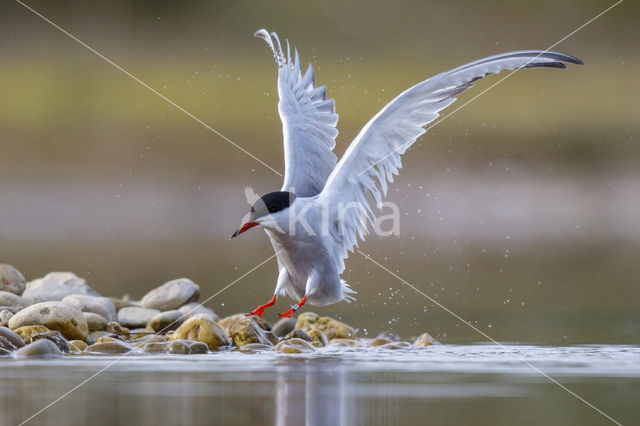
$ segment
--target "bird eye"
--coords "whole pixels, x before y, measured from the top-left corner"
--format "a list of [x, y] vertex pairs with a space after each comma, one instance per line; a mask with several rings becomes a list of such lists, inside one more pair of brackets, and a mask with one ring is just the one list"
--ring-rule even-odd
[[251, 214], [252, 213], [255, 213], [255, 208], [252, 206], [250, 209]]

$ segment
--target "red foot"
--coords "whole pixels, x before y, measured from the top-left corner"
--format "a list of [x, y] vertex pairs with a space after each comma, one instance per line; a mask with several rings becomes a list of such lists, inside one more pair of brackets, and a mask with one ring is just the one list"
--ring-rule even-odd
[[287, 311], [278, 315], [280, 316], [278, 317], [283, 318], [287, 317], [288, 318], [292, 317], [295, 312], [306, 303], [306, 294], [297, 304], [293, 306]]
[[278, 315], [280, 319], [281, 318], [289, 318], [293, 316], [293, 315], [296, 311], [296, 309], [292, 308], [287, 311]]
[[276, 295], [274, 295], [270, 301], [263, 305], [259, 306], [250, 313], [246, 314], [246, 316], [250, 316], [255, 315], [262, 317], [264, 314], [264, 309], [274, 305], [276, 301]]

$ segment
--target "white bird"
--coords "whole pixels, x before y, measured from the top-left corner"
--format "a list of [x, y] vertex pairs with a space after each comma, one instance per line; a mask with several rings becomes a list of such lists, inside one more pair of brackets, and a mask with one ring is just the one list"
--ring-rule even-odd
[[273, 297], [268, 303], [259, 306], [249, 314], [263, 316], [265, 308], [273, 305], [280, 294], [300, 301], [279, 317], [289, 317], [304, 304], [327, 305], [343, 300], [350, 301], [354, 292], [340, 276], [345, 268], [344, 261], [368, 232], [367, 227], [376, 220], [368, 195], [379, 207], [389, 184], [401, 167], [401, 156], [425, 131], [424, 127], [438, 117], [440, 111], [454, 102], [459, 94], [472, 87], [471, 83], [487, 75], [520, 68], [550, 67], [566, 69], [565, 63], [584, 64], [578, 58], [550, 51], [527, 50], [504, 53], [477, 60], [432, 77], [404, 91], [380, 110], [361, 130], [339, 161], [332, 151], [338, 131], [334, 100], [326, 98], [326, 86], [315, 86], [313, 69], [310, 63], [303, 74], [297, 48], [292, 52], [288, 41], [284, 50], [277, 35], [261, 29], [254, 35], [265, 40], [274, 54], [278, 70], [279, 113], [283, 124], [285, 167], [284, 183], [280, 191], [267, 194], [254, 203], [248, 216], [231, 238], [257, 226], [263, 227], [270, 239], [277, 256], [279, 273]]

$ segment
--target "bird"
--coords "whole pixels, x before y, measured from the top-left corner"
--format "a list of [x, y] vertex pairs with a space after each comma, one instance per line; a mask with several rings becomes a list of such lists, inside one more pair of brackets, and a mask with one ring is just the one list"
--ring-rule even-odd
[[303, 73], [298, 50], [285, 39], [286, 49], [276, 33], [261, 29], [253, 35], [264, 40], [272, 51], [277, 68], [278, 109], [282, 124], [285, 166], [284, 181], [280, 191], [271, 192], [255, 200], [240, 226], [229, 238], [234, 238], [255, 227], [263, 227], [270, 240], [277, 257], [278, 276], [273, 296], [268, 302], [255, 308], [249, 315], [263, 316], [265, 309], [275, 304], [277, 297], [284, 295], [299, 301], [278, 317], [290, 317], [305, 304], [323, 306], [343, 301], [352, 302], [356, 292], [340, 277], [345, 269], [345, 260], [364, 239], [375, 219], [374, 206], [380, 207], [389, 185], [402, 166], [401, 157], [426, 130], [425, 126], [438, 118], [441, 111], [453, 103], [458, 95], [472, 87], [474, 81], [501, 71], [545, 67], [566, 69], [566, 63], [583, 65], [582, 61], [570, 55], [546, 50], [524, 50], [502, 53], [470, 62], [422, 81], [399, 94], [370, 119], [353, 140], [339, 161], [333, 151], [336, 144], [338, 116], [333, 99], [328, 99], [326, 85], [316, 85], [311, 62]]

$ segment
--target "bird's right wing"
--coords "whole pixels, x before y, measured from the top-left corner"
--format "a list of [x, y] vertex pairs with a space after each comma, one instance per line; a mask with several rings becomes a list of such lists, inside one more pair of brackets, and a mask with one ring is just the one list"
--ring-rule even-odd
[[440, 111], [455, 101], [457, 95], [472, 87], [472, 82], [490, 74], [521, 68], [547, 67], [566, 68], [565, 63], [583, 64], [580, 60], [568, 55], [549, 51], [530, 50], [505, 53], [478, 60], [437, 75], [410, 88], [391, 101], [368, 122], [353, 141], [329, 177], [317, 201], [329, 207], [331, 224], [329, 230], [337, 247], [339, 270], [344, 270], [344, 260], [357, 244], [357, 238], [364, 239], [368, 223], [374, 224], [375, 216], [367, 198], [367, 193], [371, 194], [375, 202], [380, 206], [382, 197], [386, 196], [387, 182], [391, 182], [401, 167], [401, 156], [425, 131], [424, 127], [438, 117]]

